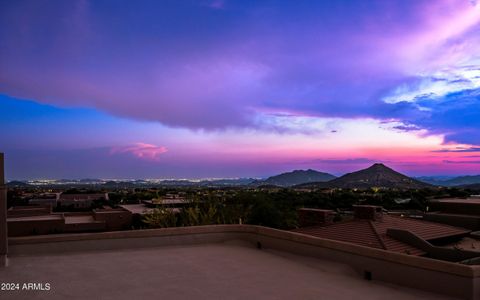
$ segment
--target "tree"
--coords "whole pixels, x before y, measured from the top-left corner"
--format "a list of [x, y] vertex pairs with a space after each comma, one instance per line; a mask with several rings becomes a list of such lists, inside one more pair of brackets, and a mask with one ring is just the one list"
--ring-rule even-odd
[[248, 223], [258, 225], [276, 228], [280, 228], [282, 224], [282, 217], [281, 219], [282, 214], [274, 204], [274, 202], [270, 200], [261, 198], [257, 200], [253, 205], [251, 209], [251, 213], [248, 220]]
[[144, 218], [144, 222], [151, 228], [156, 228], [173, 227], [177, 226], [177, 217], [174, 211], [170, 209], [166, 208], [167, 209], [161, 208], [156, 208], [150, 213], [145, 215]]

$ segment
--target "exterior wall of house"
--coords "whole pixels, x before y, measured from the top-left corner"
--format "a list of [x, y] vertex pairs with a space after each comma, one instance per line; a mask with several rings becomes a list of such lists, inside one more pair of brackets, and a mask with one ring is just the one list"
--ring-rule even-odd
[[57, 203], [58, 206], [66, 207], [70, 207], [71, 206], [74, 208], [78, 208], [82, 209], [89, 208], [92, 206], [93, 200], [87, 199], [66, 199], [62, 200], [59, 200]]
[[31, 199], [27, 202], [31, 205], [47, 205], [51, 207], [56, 207], [57, 203], [57, 199], [55, 198], [38, 198], [34, 199]]
[[470, 201], [467, 199], [462, 200], [448, 201], [436, 200], [438, 201], [431, 201], [429, 204], [429, 211], [439, 211], [447, 213], [455, 214], [476, 215], [480, 215], [480, 202], [476, 201]]
[[428, 213], [424, 215], [424, 220], [441, 223], [454, 226], [457, 226], [473, 230], [480, 230], [480, 215], [462, 215], [458, 214], [438, 213]]
[[328, 225], [333, 223], [334, 219], [336, 213], [332, 210], [316, 209], [302, 208], [298, 210], [299, 224], [300, 227], [304, 227], [322, 225]]
[[49, 215], [51, 212], [51, 208], [48, 206], [14, 206], [16, 207], [11, 207], [7, 212], [7, 218], [24, 217], [36, 216]]
[[123, 209], [101, 209], [90, 212], [77, 212], [51, 213], [50, 207], [36, 207], [26, 206], [24, 207], [18, 207], [8, 210], [8, 217], [7, 221], [9, 230], [8, 236], [21, 236], [56, 233], [87, 232], [130, 229], [131, 228], [132, 220], [132, 213]]
[[105, 221], [98, 221], [94, 219], [93, 213], [89, 212], [68, 212], [63, 214], [65, 221], [64, 228], [64, 232], [69, 233], [82, 232], [86, 232], [105, 231], [106, 227]]
[[90, 223], [73, 223], [65, 224], [64, 227], [64, 232], [68, 233], [85, 232], [89, 232], [104, 231], [105, 229], [105, 223], [103, 222], [98, 222], [92, 223], [88, 222]]
[[54, 217], [42, 219], [34, 220], [23, 220], [23, 218], [13, 218], [8, 220], [8, 235], [11, 236], [41, 235], [47, 234], [60, 233], [64, 232], [64, 219], [60, 216], [54, 216]]
[[95, 220], [105, 222], [105, 230], [115, 230], [130, 229], [132, 222], [132, 215], [129, 211], [122, 209], [98, 209], [93, 212]]
[[381, 206], [365, 205], [354, 205], [353, 207], [354, 213], [354, 217], [358, 219], [381, 220], [383, 216], [382, 208]]

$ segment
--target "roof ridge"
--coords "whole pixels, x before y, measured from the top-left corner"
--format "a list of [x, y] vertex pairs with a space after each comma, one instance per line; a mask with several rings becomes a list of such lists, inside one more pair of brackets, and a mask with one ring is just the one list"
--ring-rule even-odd
[[375, 235], [379, 241], [381, 246], [384, 248], [382, 249], [388, 250], [383, 239], [377, 230], [377, 229], [373, 221], [372, 220], [368, 220], [368, 222], [370, 225]]

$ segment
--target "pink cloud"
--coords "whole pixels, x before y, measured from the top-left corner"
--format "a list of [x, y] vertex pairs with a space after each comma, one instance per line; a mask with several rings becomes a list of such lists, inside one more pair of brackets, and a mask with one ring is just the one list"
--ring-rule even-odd
[[163, 146], [158, 146], [150, 144], [144, 143], [139, 142], [129, 146], [121, 147], [116, 147], [112, 148], [110, 152], [111, 154], [124, 153], [129, 153], [140, 159], [158, 161], [163, 153], [165, 153], [169, 150]]

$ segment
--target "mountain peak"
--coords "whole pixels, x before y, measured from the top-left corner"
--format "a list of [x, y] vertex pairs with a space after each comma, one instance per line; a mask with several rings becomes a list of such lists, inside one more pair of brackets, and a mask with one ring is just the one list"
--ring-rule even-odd
[[369, 167], [363, 170], [367, 170], [377, 172], [397, 172], [382, 163], [375, 163]]
[[373, 165], [368, 168], [380, 168], [391, 169], [382, 163], [374, 163]]
[[307, 183], [316, 182], [325, 182], [337, 178], [330, 174], [322, 172], [317, 171], [312, 169], [306, 170], [296, 170], [289, 172], [284, 173], [274, 176], [268, 178], [261, 183], [279, 186], [290, 186]]
[[375, 187], [398, 188], [404, 189], [405, 188], [421, 188], [428, 187], [429, 185], [411, 178], [400, 173], [388, 167], [382, 163], [376, 163], [369, 167], [352, 173], [349, 173], [343, 176], [333, 180], [329, 183], [332, 187], [347, 188], [368, 188]]

